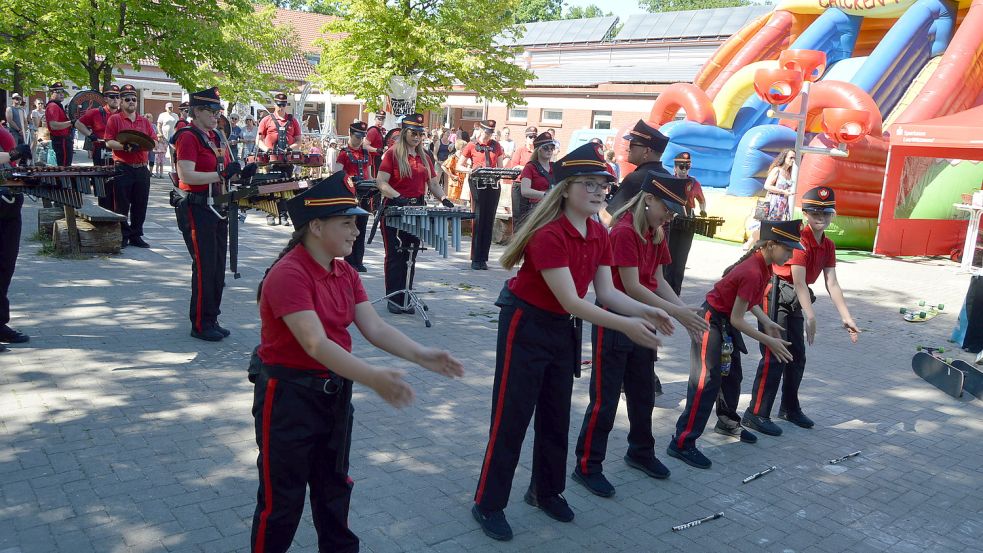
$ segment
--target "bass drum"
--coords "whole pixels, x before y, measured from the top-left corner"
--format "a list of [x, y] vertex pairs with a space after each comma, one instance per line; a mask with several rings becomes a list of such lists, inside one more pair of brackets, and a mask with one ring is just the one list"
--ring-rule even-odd
[[102, 107], [106, 102], [103, 94], [95, 90], [83, 90], [74, 95], [65, 108], [66, 114], [71, 121], [76, 121], [90, 109]]

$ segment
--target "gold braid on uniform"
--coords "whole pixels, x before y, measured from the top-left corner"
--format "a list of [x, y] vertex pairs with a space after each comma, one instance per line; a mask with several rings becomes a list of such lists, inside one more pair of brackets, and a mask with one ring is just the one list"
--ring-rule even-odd
[[308, 225], [305, 224], [302, 228], [294, 230], [288, 242], [271, 265], [266, 270], [263, 277], [258, 285], [256, 300], [258, 304], [261, 298], [263, 283], [270, 270], [287, 254], [298, 245], [302, 243], [307, 233]]

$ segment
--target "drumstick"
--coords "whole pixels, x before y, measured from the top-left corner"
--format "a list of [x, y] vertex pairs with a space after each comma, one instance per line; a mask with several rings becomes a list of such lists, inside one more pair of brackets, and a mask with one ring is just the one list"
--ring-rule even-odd
[[762, 471], [758, 472], [743, 479], [741, 483], [746, 484], [756, 479], [777, 469], [777, 466], [772, 466]]
[[828, 464], [837, 464], [849, 458], [857, 456], [861, 454], [861, 450], [859, 450], [854, 452], [835, 459], [828, 460]]
[[696, 520], [680, 525], [672, 527], [672, 531], [676, 532], [702, 524], [702, 523], [720, 518], [724, 516], [724, 512], [718, 512], [718, 513]]

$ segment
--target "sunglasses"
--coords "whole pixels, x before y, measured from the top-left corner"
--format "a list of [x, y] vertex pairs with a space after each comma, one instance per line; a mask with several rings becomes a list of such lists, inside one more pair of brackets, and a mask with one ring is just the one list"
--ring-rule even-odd
[[552, 151], [556, 150], [556, 146], [554, 145], [544, 145], [539, 147], [545, 151]]
[[107, 100], [119, 100], [121, 96], [117, 95], [107, 95], [105, 96]]
[[127, 98], [122, 98], [122, 101], [127, 102], [137, 102], [137, 98], [133, 97], [125, 97]]
[[285, 107], [288, 105], [287, 102], [277, 102], [275, 105], [278, 107]]
[[423, 136], [425, 132], [420, 131], [410, 130], [405, 131], [411, 136]]
[[683, 169], [687, 169], [691, 168], [691, 164], [689, 163], [677, 163], [674, 165], [678, 168]]

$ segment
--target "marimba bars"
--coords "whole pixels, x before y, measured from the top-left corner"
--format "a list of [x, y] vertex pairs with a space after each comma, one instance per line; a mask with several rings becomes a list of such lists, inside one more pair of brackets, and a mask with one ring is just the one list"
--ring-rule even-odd
[[461, 220], [474, 218], [473, 212], [460, 208], [453, 208], [418, 206], [408, 206], [404, 207], [390, 207], [386, 209], [384, 215], [387, 225], [415, 236], [438, 252], [444, 258], [448, 258], [450, 245], [456, 250], [461, 250]]
[[79, 209], [84, 206], [83, 193], [105, 198], [109, 185], [109, 179], [116, 174], [113, 166], [40, 166], [38, 167], [21, 167], [13, 168], [9, 175], [12, 182], [4, 183], [7, 187], [34, 197], [46, 199]]

